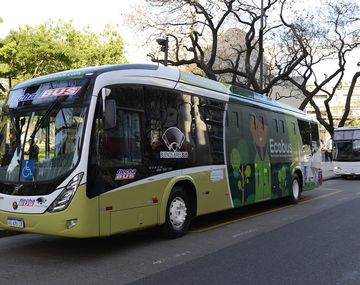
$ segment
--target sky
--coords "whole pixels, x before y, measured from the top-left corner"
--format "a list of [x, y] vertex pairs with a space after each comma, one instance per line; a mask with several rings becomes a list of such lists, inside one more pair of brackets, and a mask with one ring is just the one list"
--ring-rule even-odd
[[[124, 23], [124, 15], [133, 9], [134, 5], [140, 4], [145, 0], [102, 0], [98, 1], [80, 0], [64, 0], [60, 1], [42, 0], [2, 0], [0, 7], [0, 17], [3, 18], [3, 23], [0, 23], [0, 38], [5, 37], [11, 29], [16, 30], [19, 25], [37, 25], [49, 19], [56, 21], [59, 19], [68, 20], [73, 20], [73, 24], [75, 28], [80, 29], [86, 26], [90, 25], [94, 32], [101, 32], [106, 24], [117, 25], [125, 44], [125, 53], [127, 58], [130, 63], [143, 63], [151, 61], [146, 55], [148, 50], [135, 44], [136, 40], [136, 36]], [[360, 69], [355, 65], [360, 59], [357, 57], [351, 60], [347, 68], [348, 74], [352, 75], [354, 71]], [[298, 0], [304, 5], [303, 3], [314, 4], [313, 0]], [[322, 74], [327, 70], [319, 72]]]
[[106, 24], [110, 24], [115, 25], [119, 25], [119, 31], [124, 40], [125, 44], [126, 58], [132, 63], [141, 63], [149, 60], [146, 56], [146, 51], [131, 44], [134, 40], [134, 36], [130, 29], [123, 25], [124, 18], [123, 14], [131, 11], [133, 5], [139, 3], [144, 0], [102, 0], [98, 1], [80, 0], [63, 0], [59, 1], [43, 0], [2, 0], [0, 7], [0, 17], [4, 20], [0, 25], [0, 38], [5, 37], [11, 29], [16, 30], [19, 25], [35, 25], [40, 24], [49, 19], [56, 21], [59, 19], [68, 20], [73, 20], [73, 24], [75, 28], [80, 29], [88, 25], [91, 26], [94, 32], [101, 32]]

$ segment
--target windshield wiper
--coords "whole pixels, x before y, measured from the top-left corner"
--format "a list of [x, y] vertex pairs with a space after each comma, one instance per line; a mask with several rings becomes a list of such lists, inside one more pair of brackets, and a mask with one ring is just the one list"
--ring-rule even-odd
[[50, 114], [55, 107], [62, 104], [57, 100], [53, 102], [46, 111], [44, 115], [41, 118], [36, 124], [34, 130], [30, 136], [30, 138], [34, 138], [36, 134], [39, 130], [44, 122]]

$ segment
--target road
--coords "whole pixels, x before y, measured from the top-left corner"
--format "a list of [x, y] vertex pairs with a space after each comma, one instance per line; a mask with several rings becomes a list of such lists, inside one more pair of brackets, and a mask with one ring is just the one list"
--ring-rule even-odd
[[154, 229], [130, 234], [98, 239], [77, 240], [29, 234], [0, 238], [0, 284], [125, 284], [133, 282], [137, 284], [315, 284], [360, 284], [360, 218], [360, 180], [345, 180], [337, 179], [324, 182], [322, 187], [305, 194], [301, 202], [295, 206], [279, 201], [208, 216], [197, 220], [188, 235], [176, 240], [165, 240], [159, 237]]

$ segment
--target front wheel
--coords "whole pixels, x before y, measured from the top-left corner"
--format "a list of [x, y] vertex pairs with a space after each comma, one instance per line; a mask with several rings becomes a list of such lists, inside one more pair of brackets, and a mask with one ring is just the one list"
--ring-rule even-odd
[[162, 231], [164, 235], [168, 238], [177, 238], [182, 236], [187, 233], [190, 223], [190, 205], [188, 196], [186, 192], [180, 187], [175, 187], [171, 192], [168, 202], [166, 212], [166, 219], [165, 223], [162, 227]]
[[299, 176], [295, 174], [293, 177], [292, 181], [292, 185], [290, 190], [289, 201], [290, 203], [295, 204], [300, 200], [301, 194], [301, 186]]

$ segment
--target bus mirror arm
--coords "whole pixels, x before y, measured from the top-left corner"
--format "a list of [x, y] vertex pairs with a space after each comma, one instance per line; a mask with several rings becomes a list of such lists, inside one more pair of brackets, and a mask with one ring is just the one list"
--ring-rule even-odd
[[102, 98], [103, 114], [105, 114], [106, 110], [106, 103], [105, 105], [106, 97], [108, 97], [110, 95], [111, 91], [111, 89], [106, 88], [102, 88], [101, 91]]

